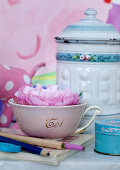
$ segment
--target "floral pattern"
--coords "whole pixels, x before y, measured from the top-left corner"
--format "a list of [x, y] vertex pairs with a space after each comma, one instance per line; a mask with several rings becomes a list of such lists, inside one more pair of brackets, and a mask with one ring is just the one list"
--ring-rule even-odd
[[73, 53], [57, 52], [56, 57], [57, 60], [63, 61], [67, 61], [80, 62], [120, 62], [120, 54], [89, 54]]
[[95, 61], [96, 59], [97, 58], [93, 55], [84, 54], [80, 55], [78, 55], [80, 54], [74, 55], [73, 54], [72, 59], [78, 60], [77, 59], [79, 60], [86, 61]]
[[113, 135], [120, 135], [120, 120], [104, 120], [99, 123], [96, 123], [96, 132], [101, 133], [103, 133]]

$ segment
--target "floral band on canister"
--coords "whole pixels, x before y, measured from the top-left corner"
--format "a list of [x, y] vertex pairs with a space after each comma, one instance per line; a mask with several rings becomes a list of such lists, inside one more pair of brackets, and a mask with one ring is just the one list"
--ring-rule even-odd
[[91, 54], [85, 53], [87, 54], [77, 53], [69, 53], [61, 52], [57, 52], [56, 57], [57, 60], [61, 61], [65, 61], [80, 62], [120, 62], [120, 54]]
[[120, 135], [120, 120], [119, 119], [117, 120], [102, 120], [95, 123], [95, 131], [99, 133], [102, 133], [112, 135]]

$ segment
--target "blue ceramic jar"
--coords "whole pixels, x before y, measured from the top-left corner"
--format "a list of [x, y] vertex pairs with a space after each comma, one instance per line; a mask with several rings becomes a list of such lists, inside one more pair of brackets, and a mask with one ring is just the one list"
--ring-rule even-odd
[[100, 120], [95, 123], [95, 151], [100, 153], [112, 155], [120, 155], [120, 120], [116, 119], [117, 120]]

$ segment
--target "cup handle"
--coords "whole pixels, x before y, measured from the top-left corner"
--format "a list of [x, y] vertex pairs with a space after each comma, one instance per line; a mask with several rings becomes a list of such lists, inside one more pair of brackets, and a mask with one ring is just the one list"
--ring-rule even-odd
[[100, 107], [95, 105], [88, 107], [85, 111], [83, 115], [83, 118], [85, 114], [91, 110], [95, 109], [95, 111], [92, 117], [86, 125], [77, 129], [75, 132], [75, 134], [83, 132], [86, 128], [90, 126], [94, 119], [95, 119], [96, 115], [98, 115], [102, 114], [102, 111]]

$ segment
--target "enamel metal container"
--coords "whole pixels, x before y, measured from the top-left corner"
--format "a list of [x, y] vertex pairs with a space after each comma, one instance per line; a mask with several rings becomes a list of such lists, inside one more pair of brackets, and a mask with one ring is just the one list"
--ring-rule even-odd
[[96, 18], [97, 11], [90, 8], [85, 11], [86, 18], [81, 20], [78, 24], [74, 25], [70, 25], [56, 38], [57, 46], [57, 52], [56, 56], [57, 62], [57, 84], [60, 89], [66, 88], [70, 88], [74, 91], [79, 93], [81, 92], [83, 93], [82, 97], [84, 101], [87, 101], [88, 105], [99, 105], [102, 109], [104, 115], [120, 113], [120, 35], [118, 31], [110, 24], [105, 24], [100, 20]]
[[116, 120], [103, 120], [105, 119], [98, 121], [95, 123], [95, 151], [99, 153], [107, 154], [112, 155], [120, 155], [120, 119]]

